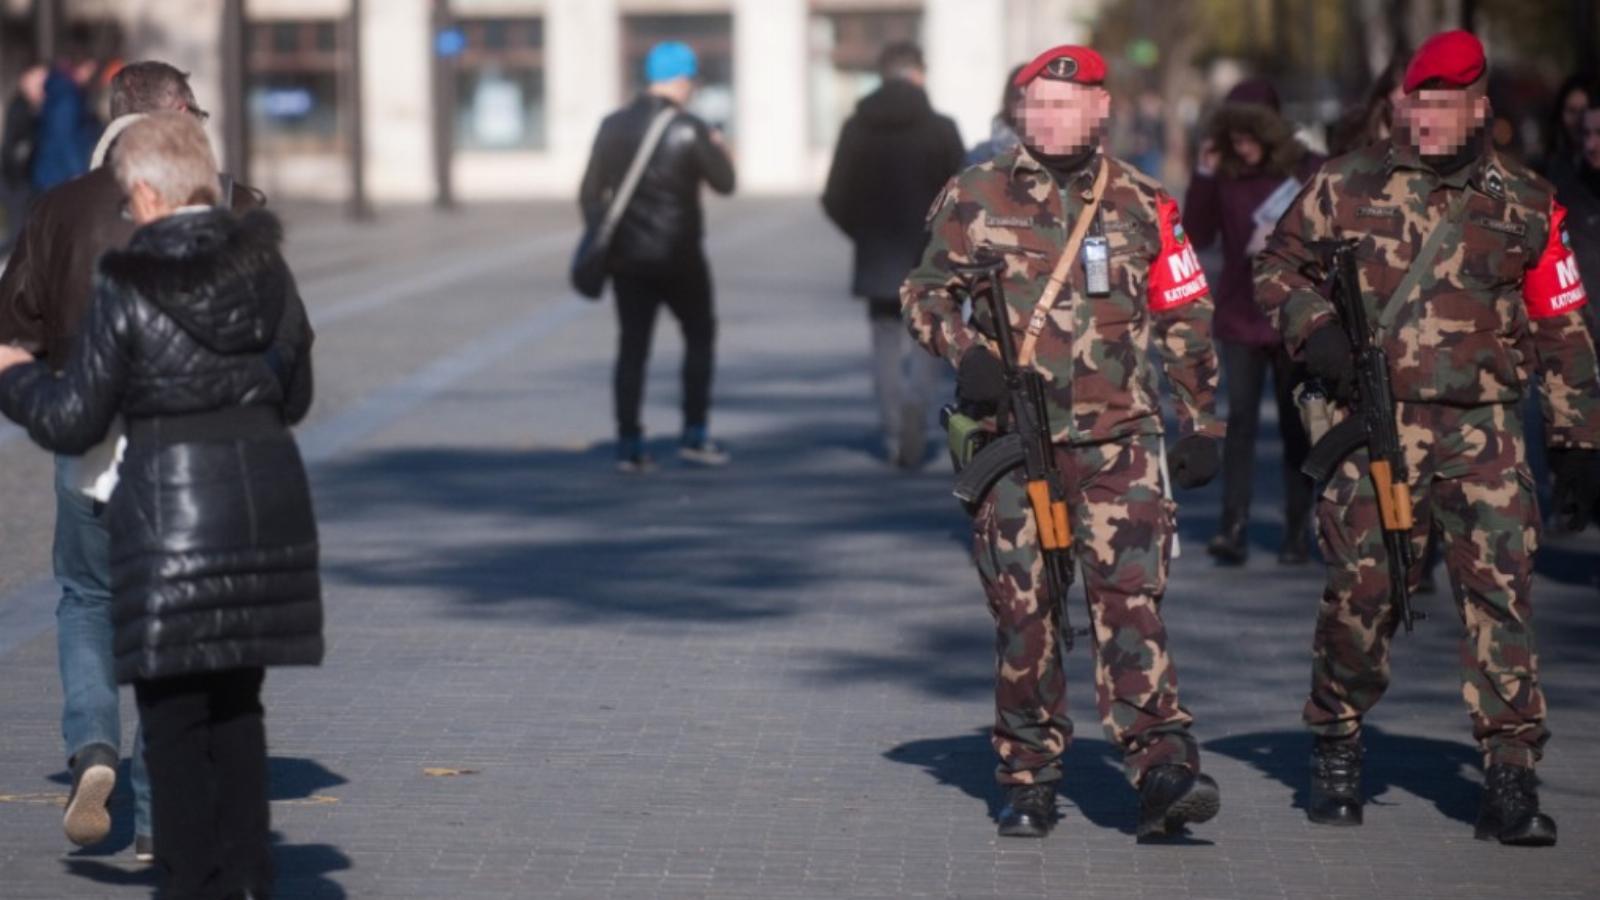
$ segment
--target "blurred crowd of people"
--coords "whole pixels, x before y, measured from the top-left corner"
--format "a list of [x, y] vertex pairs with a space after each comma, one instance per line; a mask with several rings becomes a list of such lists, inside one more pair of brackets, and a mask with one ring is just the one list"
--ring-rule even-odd
[[84, 52], [73, 51], [50, 63], [34, 64], [23, 71], [5, 111], [3, 133], [0, 137], [0, 195], [5, 221], [0, 253], [8, 252], [23, 224], [31, 198], [88, 171], [93, 151], [107, 122], [111, 81], [124, 64], [118, 59], [100, 60]]

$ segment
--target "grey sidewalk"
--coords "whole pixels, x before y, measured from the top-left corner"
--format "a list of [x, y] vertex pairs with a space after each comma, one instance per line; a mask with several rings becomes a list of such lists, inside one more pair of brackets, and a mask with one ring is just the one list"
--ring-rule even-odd
[[[1257, 561], [1243, 572], [1213, 569], [1199, 551], [1219, 511], [1215, 487], [1181, 499], [1184, 546], [1166, 603], [1183, 689], [1225, 800], [1222, 817], [1176, 846], [1136, 846], [1131, 834], [1135, 801], [1094, 718], [1087, 653], [1068, 661], [1079, 739], [1071, 751], [1062, 826], [1043, 843], [996, 839], [988, 724], [992, 634], [941, 461], [915, 478], [889, 474], [875, 459], [865, 312], [844, 296], [846, 251], [809, 202], [743, 202], [716, 207], [713, 248], [723, 323], [714, 428], [738, 456], [725, 473], [667, 467], [651, 479], [625, 479], [609, 471], [609, 368], [614, 329], [609, 308], [580, 306], [563, 289], [565, 209], [490, 210], [393, 221], [380, 239], [325, 226], [296, 255], [319, 328], [322, 403], [302, 437], [313, 459], [325, 545], [330, 647], [327, 667], [268, 676], [268, 714], [282, 897], [1368, 897], [1588, 897], [1600, 868], [1595, 682], [1600, 655], [1600, 544], [1592, 538], [1547, 547], [1536, 595], [1554, 736], [1544, 768], [1546, 805], [1562, 825], [1559, 848], [1518, 852], [1470, 839], [1479, 775], [1456, 680], [1457, 623], [1442, 596], [1426, 600], [1435, 617], [1396, 644], [1396, 687], [1375, 716], [1369, 785], [1378, 796], [1362, 830], [1315, 829], [1296, 807], [1306, 741], [1298, 726], [1318, 575], [1271, 564], [1275, 472], [1263, 447]], [[0, 898], [135, 897], [148, 892], [149, 877], [131, 864], [126, 821], [108, 846], [69, 855], [61, 830], [54, 636], [43, 630], [0, 659]], [[647, 416], [668, 455], [676, 423], [676, 330], [663, 318]], [[49, 511], [25, 480], [27, 447], [0, 447], [0, 503], [23, 510], [47, 533]], [[31, 584], [47, 573], [36, 544], [0, 546], [6, 585]]]

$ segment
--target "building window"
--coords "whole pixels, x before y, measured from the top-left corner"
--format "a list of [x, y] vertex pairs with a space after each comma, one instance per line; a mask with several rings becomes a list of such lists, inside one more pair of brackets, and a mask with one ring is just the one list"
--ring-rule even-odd
[[708, 123], [732, 135], [734, 131], [734, 116], [732, 18], [728, 15], [631, 15], [623, 19], [623, 83], [636, 92], [645, 88], [644, 62], [651, 48], [663, 41], [681, 41], [695, 50], [699, 64], [698, 89], [688, 108]]
[[341, 30], [337, 19], [253, 22], [246, 30], [249, 116], [252, 142], [256, 150], [263, 153], [337, 153], [344, 146], [339, 109], [339, 74], [341, 58]]
[[455, 145], [464, 150], [543, 149], [546, 145], [544, 31], [542, 18], [462, 18], [456, 22], [465, 43], [457, 62]]
[[813, 13], [810, 20], [808, 70], [809, 92], [809, 128], [812, 146], [820, 148], [832, 146], [844, 121], [854, 109], [856, 101], [880, 85], [877, 62], [882, 49], [890, 43], [919, 40], [921, 13], [897, 9]]

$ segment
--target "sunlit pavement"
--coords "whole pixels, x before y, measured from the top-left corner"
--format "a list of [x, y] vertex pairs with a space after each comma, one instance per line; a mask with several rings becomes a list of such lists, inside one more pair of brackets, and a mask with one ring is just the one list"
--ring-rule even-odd
[[[876, 458], [864, 309], [846, 296], [848, 251], [811, 201], [741, 201], [713, 206], [710, 241], [722, 320], [714, 430], [737, 455], [728, 471], [693, 471], [672, 459], [680, 343], [670, 317], [661, 319], [647, 414], [663, 469], [643, 479], [613, 473], [610, 443], [611, 308], [574, 299], [564, 283], [575, 218], [567, 205], [385, 213], [374, 226], [346, 226], [331, 209], [289, 208], [290, 251], [317, 330], [318, 404], [300, 439], [313, 469], [323, 530], [330, 654], [323, 669], [271, 672], [267, 700], [281, 897], [1372, 897], [1592, 897], [1600, 830], [1600, 705], [1593, 691], [1600, 654], [1600, 544], [1593, 535], [1548, 542], [1536, 595], [1553, 738], [1543, 769], [1545, 805], [1562, 826], [1557, 849], [1521, 852], [1471, 840], [1480, 775], [1457, 685], [1458, 626], [1446, 593], [1422, 600], [1434, 617], [1396, 644], [1395, 688], [1372, 718], [1366, 827], [1339, 831], [1309, 826], [1300, 810], [1307, 740], [1298, 725], [1319, 574], [1274, 564], [1281, 527], [1273, 443], [1262, 444], [1253, 563], [1244, 570], [1215, 570], [1200, 550], [1219, 513], [1216, 487], [1182, 498], [1183, 549], [1165, 605], [1184, 695], [1225, 798], [1221, 817], [1173, 846], [1134, 843], [1135, 800], [1095, 719], [1087, 653], [1068, 660], [1079, 739], [1070, 751], [1061, 826], [1044, 842], [996, 838], [989, 744], [993, 638], [942, 459], [915, 477], [891, 473]], [[72, 853], [58, 825], [65, 794], [49, 569], [50, 461], [13, 431], [0, 434], [0, 898], [119, 897], [148, 894], [153, 876], [132, 862], [131, 798], [119, 787], [113, 840]]]

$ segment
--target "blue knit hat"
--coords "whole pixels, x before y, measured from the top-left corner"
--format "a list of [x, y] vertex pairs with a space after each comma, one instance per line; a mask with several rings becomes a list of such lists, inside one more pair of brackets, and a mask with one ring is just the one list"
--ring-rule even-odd
[[694, 78], [698, 71], [698, 62], [695, 52], [686, 44], [674, 40], [655, 45], [648, 54], [645, 64], [646, 80], [651, 84], [673, 80], [679, 78]]

